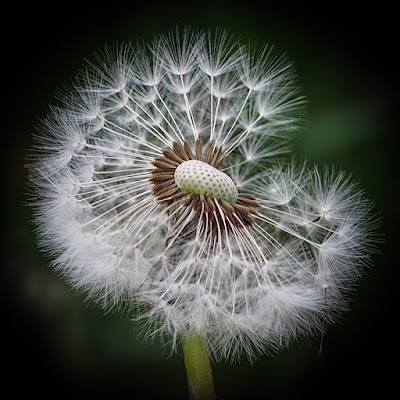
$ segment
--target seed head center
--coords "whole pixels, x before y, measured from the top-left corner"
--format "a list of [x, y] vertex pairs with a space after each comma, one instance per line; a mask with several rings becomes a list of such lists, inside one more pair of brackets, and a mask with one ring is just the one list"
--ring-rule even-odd
[[199, 160], [189, 160], [181, 163], [176, 169], [174, 175], [174, 179], [176, 184], [180, 190], [205, 196], [218, 199], [222, 199], [230, 203], [236, 203], [238, 198], [238, 191], [234, 182], [228, 175], [207, 163]]

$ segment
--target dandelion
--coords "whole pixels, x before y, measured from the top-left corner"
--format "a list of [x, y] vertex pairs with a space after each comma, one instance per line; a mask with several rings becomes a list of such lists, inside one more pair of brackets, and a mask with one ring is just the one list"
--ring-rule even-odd
[[[41, 154], [30, 167], [34, 189], [35, 216], [42, 245], [52, 254], [54, 268], [76, 288], [83, 291], [106, 309], [141, 309], [140, 318], [148, 322], [148, 335], [166, 336], [174, 348], [182, 340], [190, 386], [212, 397], [208, 359], [234, 359], [244, 354], [252, 361], [263, 352], [276, 350], [302, 337], [320, 333], [346, 309], [346, 298], [360, 277], [372, 251], [371, 204], [343, 172], [327, 168], [320, 172], [315, 168], [277, 161], [275, 157], [288, 152], [290, 142], [301, 126], [305, 113], [305, 100], [300, 91], [293, 64], [270, 45], [260, 49], [242, 45], [236, 37], [222, 30], [211, 32], [186, 29], [156, 38], [149, 47], [128, 45], [109, 47], [84, 69], [72, 86], [60, 95], [61, 104], [53, 107], [43, 122], [36, 142]], [[197, 357], [206, 372], [196, 383], [193, 357]]]

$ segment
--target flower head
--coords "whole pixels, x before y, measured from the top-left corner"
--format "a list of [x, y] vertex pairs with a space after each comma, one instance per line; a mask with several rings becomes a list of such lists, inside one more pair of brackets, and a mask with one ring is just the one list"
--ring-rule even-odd
[[106, 49], [99, 58], [100, 62], [89, 64], [70, 91], [62, 93], [62, 104], [54, 108], [43, 122], [37, 145], [43, 153], [30, 170], [36, 196], [36, 219], [43, 244], [52, 254], [54, 267], [75, 287], [83, 290], [106, 308], [144, 306], [147, 321], [159, 323], [157, 331], [170, 336], [174, 342], [181, 331], [194, 330], [205, 336], [212, 355], [228, 357], [245, 352], [250, 359], [266, 348], [277, 348], [306, 333], [321, 331], [324, 322], [330, 321], [345, 308], [343, 299], [359, 277], [370, 252], [370, 204], [344, 174], [273, 162], [271, 157], [287, 152], [290, 139], [298, 129], [304, 115], [304, 98], [300, 94], [293, 66], [286, 57], [268, 46], [256, 52], [224, 31], [206, 32], [187, 29], [156, 38], [149, 48], [125, 46]]

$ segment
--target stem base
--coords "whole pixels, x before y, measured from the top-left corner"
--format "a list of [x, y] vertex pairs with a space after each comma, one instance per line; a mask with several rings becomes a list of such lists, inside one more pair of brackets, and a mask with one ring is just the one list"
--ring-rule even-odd
[[194, 332], [188, 332], [183, 334], [182, 335], [182, 343], [184, 354], [184, 360], [186, 368], [188, 387], [190, 396], [190, 400], [216, 400], [211, 365], [208, 355], [207, 349], [203, 337]]

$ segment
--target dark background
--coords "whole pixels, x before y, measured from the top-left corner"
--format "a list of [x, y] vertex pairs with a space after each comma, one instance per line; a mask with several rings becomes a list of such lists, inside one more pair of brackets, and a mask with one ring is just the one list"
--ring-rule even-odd
[[267, 399], [303, 396], [314, 398], [360, 394], [365, 390], [377, 390], [381, 398], [391, 390], [397, 365], [397, 259], [398, 237], [395, 233], [398, 222], [398, 125], [394, 118], [399, 73], [394, 33], [396, 11], [384, 2], [374, 3], [374, 8], [325, 1], [323, 7], [270, 2], [163, 2], [114, 2], [86, 5], [82, 2], [48, 3], [31, 5], [11, 4], [2, 17], [2, 110], [1, 137], [2, 225], [5, 262], [1, 264], [2, 324], [2, 376], [14, 397], [21, 394], [38, 395], [42, 397], [104, 397], [142, 399], [183, 399], [187, 397], [185, 371], [181, 352], [170, 355], [169, 350], [157, 342], [144, 342], [134, 324], [124, 316], [107, 315], [74, 292], [47, 267], [49, 259], [37, 250], [26, 193], [26, 172], [24, 165], [38, 118], [45, 113], [56, 89], [74, 75], [84, 59], [107, 42], [149, 40], [156, 34], [166, 32], [177, 25], [222, 26], [248, 39], [274, 43], [296, 62], [302, 84], [309, 101], [310, 127], [296, 142], [296, 151], [311, 162], [333, 164], [353, 173], [354, 178], [360, 181], [382, 217], [380, 232], [386, 237], [372, 267], [361, 282], [349, 315], [329, 330], [324, 340], [326, 367], [322, 372], [317, 365], [318, 338], [305, 345], [296, 344], [272, 357], [264, 357], [252, 366], [245, 360], [237, 365], [214, 365], [215, 388], [220, 399]]

